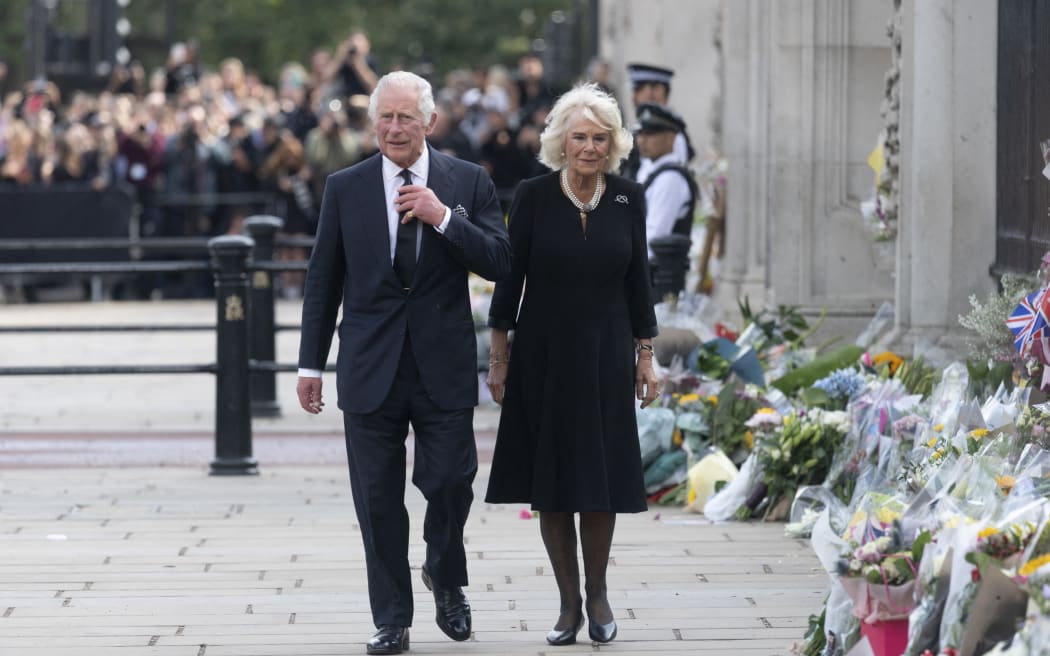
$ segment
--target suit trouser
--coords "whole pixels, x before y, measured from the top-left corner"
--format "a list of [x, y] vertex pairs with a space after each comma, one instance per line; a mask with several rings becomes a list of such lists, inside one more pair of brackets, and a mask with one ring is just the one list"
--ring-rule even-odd
[[428, 501], [422, 532], [427, 545], [425, 567], [434, 581], [446, 586], [468, 585], [463, 530], [473, 498], [472, 484], [477, 470], [477, 454], [473, 431], [473, 407], [446, 411], [434, 405], [424, 390], [410, 344], [406, 338], [395, 379], [387, 398], [375, 412], [365, 414], [343, 413], [352, 493], [365, 551], [371, 609], [375, 625], [411, 626], [413, 614], [412, 584], [408, 558], [409, 518], [404, 503], [406, 472], [406, 436], [410, 422], [415, 436], [412, 481]]

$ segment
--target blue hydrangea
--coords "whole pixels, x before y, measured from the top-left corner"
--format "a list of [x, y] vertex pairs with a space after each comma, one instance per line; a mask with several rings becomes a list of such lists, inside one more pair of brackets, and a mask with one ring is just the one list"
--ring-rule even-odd
[[861, 373], [851, 368], [842, 368], [815, 382], [813, 386], [822, 390], [832, 399], [848, 399], [862, 391], [866, 384], [865, 379]]

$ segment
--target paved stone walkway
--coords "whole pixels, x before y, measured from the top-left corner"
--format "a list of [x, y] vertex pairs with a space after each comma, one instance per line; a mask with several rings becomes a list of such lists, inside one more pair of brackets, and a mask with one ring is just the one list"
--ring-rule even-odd
[[[356, 654], [373, 630], [368, 609], [363, 560], [344, 468], [339, 466], [271, 467], [258, 477], [209, 477], [202, 468], [6, 469], [0, 477], [0, 656], [240, 656]], [[433, 601], [418, 580], [415, 584], [416, 621], [411, 633], [411, 654], [567, 654], [599, 651], [626, 655], [686, 653], [756, 655], [786, 654], [804, 632], [807, 615], [820, 607], [826, 580], [806, 543], [782, 537], [782, 525], [712, 524], [676, 509], [620, 516], [609, 574], [610, 591], [619, 626], [618, 640], [600, 648], [585, 641], [568, 648], [549, 648], [543, 638], [557, 616], [558, 596], [534, 519], [521, 519], [521, 508], [477, 503], [466, 530], [471, 585], [466, 589], [474, 610], [474, 638], [466, 643], [451, 643], [433, 624]], [[411, 486], [407, 506], [414, 521], [411, 560], [416, 576], [424, 553], [421, 535], [422, 498]], [[487, 468], [483, 468], [475, 492], [483, 494]]]
[[[294, 374], [277, 376], [283, 417], [253, 422], [259, 477], [208, 477], [214, 443], [214, 380], [208, 375], [158, 376], [0, 377], [0, 656], [315, 656], [364, 653], [363, 643], [372, 633], [359, 535], [354, 524], [339, 417], [333, 402], [319, 418], [304, 414], [294, 404]], [[522, 507], [492, 506], [476, 501], [467, 529], [475, 635], [470, 642], [452, 643], [433, 625], [433, 601], [417, 579], [411, 654], [525, 655], [586, 653], [784, 655], [804, 633], [808, 615], [820, 609], [827, 581], [807, 543], [783, 538], [782, 524], [712, 524], [678, 509], [656, 509], [619, 518], [608, 582], [621, 633], [614, 643], [600, 647], [585, 640], [573, 647], [550, 648], [543, 639], [557, 615], [558, 596], [534, 519], [521, 519]], [[45, 335], [0, 334], [0, 365], [214, 362], [212, 333], [126, 333]], [[214, 322], [214, 306], [208, 302], [104, 304], [0, 305], [0, 326], [52, 323]], [[475, 420], [482, 466], [474, 492], [482, 498], [498, 410], [482, 405]], [[417, 569], [422, 561], [422, 498], [410, 484], [407, 504], [413, 521], [412, 565]], [[278, 338], [278, 360], [293, 363], [298, 337], [284, 332]], [[278, 304], [279, 323], [297, 323], [298, 304]]]

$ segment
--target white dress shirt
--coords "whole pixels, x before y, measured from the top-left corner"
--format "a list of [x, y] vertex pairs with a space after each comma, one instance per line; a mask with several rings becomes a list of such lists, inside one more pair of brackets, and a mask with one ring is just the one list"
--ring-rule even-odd
[[[677, 172], [667, 171], [657, 176], [645, 192], [647, 209], [646, 222], [646, 235], [649, 242], [656, 238], [670, 235], [677, 219], [688, 205], [690, 198], [690, 190], [687, 181]], [[650, 166], [646, 168], [646, 178], [642, 178], [640, 169], [638, 182], [643, 184], [650, 173], [666, 163], [681, 164], [675, 153], [671, 152], [651, 162]], [[648, 254], [651, 260], [654, 254], [650, 247]]]
[[[390, 248], [390, 260], [393, 265], [396, 247], [397, 231], [400, 219], [396, 204], [399, 188], [405, 184], [401, 176], [402, 167], [394, 163], [384, 155], [382, 159], [382, 172], [385, 198], [387, 199], [387, 214]], [[413, 184], [425, 187], [429, 174], [429, 148], [424, 148], [420, 158], [408, 168], [412, 176]], [[444, 234], [451, 219], [451, 209], [446, 206], [443, 221], [433, 228], [440, 234]], [[300, 368], [297, 373], [301, 377], [321, 378], [323, 372], [319, 370]], [[418, 258], [422, 237], [423, 221], [416, 220], [417, 237], [416, 242], [416, 257]]]

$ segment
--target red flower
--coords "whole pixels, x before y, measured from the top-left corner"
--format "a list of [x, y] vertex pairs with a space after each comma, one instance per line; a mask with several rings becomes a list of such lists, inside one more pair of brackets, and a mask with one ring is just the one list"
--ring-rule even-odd
[[979, 569], [975, 568], [971, 573], [971, 581], [976, 583], [980, 581], [981, 577]]
[[720, 322], [716, 322], [715, 329], [716, 336], [731, 341], [735, 341], [739, 335]]

